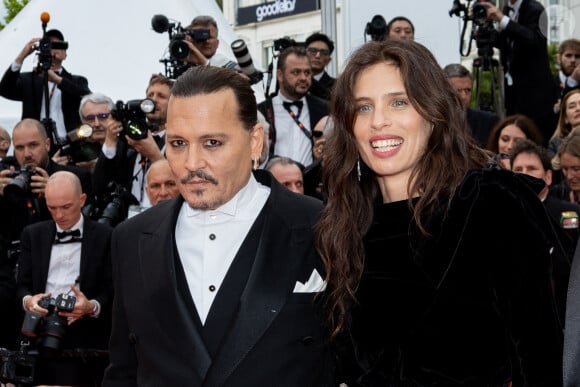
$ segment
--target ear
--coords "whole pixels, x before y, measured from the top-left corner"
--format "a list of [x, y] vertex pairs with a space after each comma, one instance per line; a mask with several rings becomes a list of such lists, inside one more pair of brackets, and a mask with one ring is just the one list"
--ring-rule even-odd
[[80, 202], [82, 208], [84, 206], [86, 201], [87, 195], [86, 193], [82, 193], [80, 196]]
[[547, 170], [545, 176], [544, 180], [547, 186], [551, 186], [553, 177], [553, 173], [552, 170]]
[[45, 140], [45, 148], [46, 148], [48, 152], [50, 152], [51, 144], [51, 139], [47, 137]]
[[263, 143], [264, 139], [264, 129], [262, 123], [257, 123], [252, 129], [250, 133], [251, 155], [251, 160], [259, 160], [262, 152]]
[[281, 69], [277, 69], [276, 74], [277, 80], [279, 84], [282, 80], [283, 75], [283, 71]]

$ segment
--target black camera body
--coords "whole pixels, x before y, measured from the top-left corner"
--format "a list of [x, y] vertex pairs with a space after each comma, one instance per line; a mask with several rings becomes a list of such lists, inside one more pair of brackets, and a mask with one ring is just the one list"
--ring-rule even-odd
[[155, 106], [154, 101], [146, 98], [147, 99], [142, 99], [130, 100], [125, 103], [122, 101], [117, 101], [111, 112], [112, 117], [123, 124], [123, 131], [122, 133], [135, 140], [141, 140], [147, 137], [149, 128], [146, 118], [146, 114], [155, 111]]
[[38, 60], [39, 64], [38, 67], [38, 71], [46, 71], [50, 69], [52, 65], [52, 57], [51, 50], [56, 49], [64, 50], [68, 49], [68, 42], [57, 40], [52, 40], [45, 37], [40, 40], [38, 45], [36, 49], [38, 52]]
[[0, 348], [0, 383], [12, 383], [19, 386], [24, 385], [32, 385], [34, 378], [36, 362], [36, 354], [26, 352], [22, 350], [20, 351], [12, 351], [5, 348]]
[[281, 52], [285, 50], [286, 48], [294, 46], [301, 46], [305, 47], [305, 43], [303, 42], [299, 43], [287, 36], [285, 37], [274, 40], [273, 44], [275, 52], [276, 51]]
[[91, 203], [83, 207], [82, 211], [83, 215], [93, 220], [114, 227], [128, 217], [128, 213], [130, 205], [139, 205], [138, 200], [124, 187], [115, 181], [111, 181], [107, 186], [107, 191], [101, 195], [96, 197]]
[[37, 173], [34, 168], [26, 166], [22, 166], [7, 176], [12, 177], [12, 179], [4, 188], [4, 194], [8, 197], [20, 197], [25, 196], [26, 193], [30, 192], [31, 177]]
[[65, 139], [59, 142], [58, 145], [61, 156], [67, 156], [71, 165], [77, 162], [88, 161], [92, 160], [98, 157], [99, 154], [102, 147], [100, 143], [88, 141], [93, 132], [93, 130], [91, 126], [87, 124], [83, 124], [78, 129], [68, 132]]
[[76, 303], [76, 297], [68, 294], [60, 294], [55, 298], [48, 296], [41, 298], [37, 305], [48, 310], [48, 314], [43, 318], [41, 314], [27, 311], [23, 323], [21, 331], [26, 336], [39, 338], [39, 343], [42, 347], [53, 350], [60, 350], [66, 332], [67, 322], [66, 318], [58, 314], [59, 311], [72, 312]]
[[[491, 57], [493, 54], [493, 45], [497, 38], [499, 33], [495, 28], [493, 22], [487, 19], [487, 8], [481, 3], [490, 3], [495, 4], [495, 0], [476, 0], [469, 13], [469, 4], [471, 0], [467, 0], [467, 5], [462, 4], [460, 0], [454, 0], [452, 7], [449, 11], [449, 16], [457, 16], [463, 19], [466, 24], [469, 20], [473, 22], [472, 33], [472, 39], [475, 40], [478, 48], [478, 55], [485, 57]], [[466, 57], [469, 52], [466, 54], [462, 54]]]
[[184, 29], [179, 26], [177, 28], [177, 32], [173, 33], [172, 37], [170, 38], [169, 49], [170, 54], [173, 59], [184, 60], [189, 55], [190, 49], [184, 41], [186, 36], [190, 36], [194, 42], [203, 42], [207, 40], [211, 37], [209, 29]]

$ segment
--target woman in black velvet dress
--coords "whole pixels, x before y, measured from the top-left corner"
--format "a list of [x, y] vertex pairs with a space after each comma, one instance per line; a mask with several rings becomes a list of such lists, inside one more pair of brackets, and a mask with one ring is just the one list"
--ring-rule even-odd
[[329, 301], [329, 318], [343, 382], [350, 386], [470, 386], [561, 386], [562, 329], [557, 317], [550, 281], [550, 256], [554, 235], [546, 232], [549, 222], [534, 189], [543, 187], [524, 175], [497, 168], [484, 169], [490, 155], [477, 147], [467, 135], [461, 103], [432, 54], [419, 43], [397, 40], [366, 43], [353, 54], [335, 86], [332, 104], [334, 130], [327, 140], [323, 168], [323, 181], [328, 200], [317, 233], [317, 247], [326, 263]]

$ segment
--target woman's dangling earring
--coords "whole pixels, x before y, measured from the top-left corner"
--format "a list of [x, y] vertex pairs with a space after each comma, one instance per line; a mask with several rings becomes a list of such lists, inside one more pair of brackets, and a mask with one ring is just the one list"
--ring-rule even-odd
[[360, 183], [361, 180], [361, 171], [360, 162], [360, 158], [358, 158], [357, 161], [357, 178]]

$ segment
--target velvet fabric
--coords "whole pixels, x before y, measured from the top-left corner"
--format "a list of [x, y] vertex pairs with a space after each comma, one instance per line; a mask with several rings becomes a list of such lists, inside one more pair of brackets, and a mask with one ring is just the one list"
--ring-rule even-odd
[[417, 228], [407, 201], [378, 205], [372, 225], [365, 238], [366, 257], [365, 268], [357, 295], [359, 303], [352, 308], [351, 322], [340, 361], [349, 386], [505, 386], [513, 379], [513, 386], [561, 386], [562, 330], [556, 311], [551, 284], [551, 249], [554, 245], [546, 212], [536, 195], [539, 186], [522, 174], [513, 174], [506, 170], [484, 169], [470, 172], [457, 190], [446, 215], [447, 201], [435, 211], [422, 217], [431, 237], [425, 237]]

